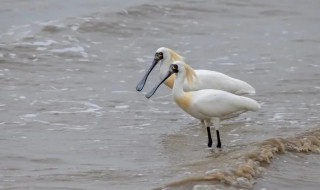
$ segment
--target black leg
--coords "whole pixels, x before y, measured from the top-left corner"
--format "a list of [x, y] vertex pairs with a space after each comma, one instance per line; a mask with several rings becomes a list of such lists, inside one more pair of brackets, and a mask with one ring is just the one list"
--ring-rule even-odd
[[208, 147], [212, 147], [212, 139], [211, 135], [210, 126], [207, 127], [208, 139]]
[[219, 130], [216, 130], [217, 140], [217, 148], [221, 148], [221, 142], [220, 137]]

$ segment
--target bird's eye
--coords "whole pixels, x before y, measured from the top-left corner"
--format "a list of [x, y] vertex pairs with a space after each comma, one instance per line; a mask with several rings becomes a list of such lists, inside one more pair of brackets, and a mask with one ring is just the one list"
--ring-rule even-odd
[[178, 66], [176, 64], [172, 64], [171, 66], [170, 64], [170, 71], [174, 73], [178, 73], [179, 71], [178, 70]]

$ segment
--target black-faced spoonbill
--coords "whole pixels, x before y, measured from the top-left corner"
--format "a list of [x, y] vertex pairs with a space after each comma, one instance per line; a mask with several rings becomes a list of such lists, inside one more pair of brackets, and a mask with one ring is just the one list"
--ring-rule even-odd
[[[194, 70], [197, 76], [197, 82], [196, 80], [191, 87], [188, 82], [184, 80], [183, 87], [184, 91], [188, 92], [189, 91], [193, 91], [205, 89], [217, 89], [229, 92], [235, 94], [240, 95], [251, 94], [255, 94], [255, 89], [250, 85], [242, 80], [236, 79], [219, 72], [207, 70]], [[174, 51], [170, 49], [165, 47], [161, 47], [156, 51], [152, 65], [139, 83], [136, 87], [136, 91], [141, 91], [145, 84], [149, 75], [153, 69], [157, 64], [160, 60], [160, 76], [161, 80], [165, 78], [171, 64], [175, 61], [184, 61], [183, 57]], [[169, 88], [173, 87], [175, 75], [173, 75], [166, 80], [165, 79], [165, 83]], [[189, 69], [193, 69], [189, 65]]]
[[260, 109], [260, 105], [254, 100], [250, 98], [237, 95], [222, 90], [210, 89], [201, 90], [197, 91], [185, 92], [183, 88], [184, 81], [187, 80], [191, 86], [193, 81], [197, 77], [195, 72], [191, 69], [182, 61], [177, 61], [171, 65], [167, 74], [159, 84], [151, 91], [145, 96], [149, 98], [155, 93], [159, 86], [175, 73], [175, 79], [172, 92], [174, 100], [179, 107], [192, 116], [198, 119], [203, 120], [207, 128], [208, 140], [208, 147], [212, 147], [212, 141], [210, 127], [211, 120], [213, 123], [216, 131], [217, 139], [217, 148], [221, 148], [221, 143], [219, 131], [220, 124], [220, 120], [225, 117], [233, 114], [238, 115], [247, 111], [256, 111]]

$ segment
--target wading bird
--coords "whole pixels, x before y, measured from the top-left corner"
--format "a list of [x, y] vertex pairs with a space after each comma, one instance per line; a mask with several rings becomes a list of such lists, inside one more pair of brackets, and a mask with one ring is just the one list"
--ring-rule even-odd
[[[229, 92], [235, 94], [240, 95], [251, 94], [255, 94], [255, 89], [250, 85], [242, 80], [236, 79], [219, 72], [207, 70], [194, 70], [188, 65], [183, 63], [188, 66], [189, 70], [193, 70], [197, 75], [197, 79], [191, 87], [186, 80], [184, 81], [183, 86], [184, 91], [188, 92], [189, 91], [193, 91], [205, 89], [217, 89]], [[165, 47], [161, 47], [156, 51], [154, 59], [152, 65], [139, 83], [136, 87], [136, 91], [141, 91], [143, 88], [149, 75], [153, 69], [157, 64], [160, 60], [160, 78], [164, 79], [168, 71], [171, 64], [175, 61], [184, 61], [183, 57], [174, 51], [170, 49]], [[172, 89], [175, 79], [175, 75], [173, 75], [166, 80], [165, 79], [165, 84]]]
[[254, 100], [249, 98], [233, 94], [225, 91], [213, 89], [209, 89], [201, 90], [197, 91], [185, 92], [183, 87], [185, 80], [189, 83], [189, 86], [192, 86], [197, 77], [196, 73], [187, 65], [182, 61], [175, 61], [169, 68], [169, 70], [166, 75], [160, 83], [151, 91], [145, 96], [149, 98], [155, 93], [159, 86], [175, 73], [175, 79], [172, 92], [174, 100], [179, 107], [192, 116], [198, 119], [203, 120], [207, 128], [208, 140], [208, 147], [212, 147], [212, 141], [210, 127], [211, 120], [213, 123], [216, 131], [217, 141], [217, 148], [221, 148], [221, 143], [220, 136], [219, 132], [220, 122], [223, 118], [232, 115], [238, 115], [247, 111], [256, 111], [260, 109], [260, 105]]

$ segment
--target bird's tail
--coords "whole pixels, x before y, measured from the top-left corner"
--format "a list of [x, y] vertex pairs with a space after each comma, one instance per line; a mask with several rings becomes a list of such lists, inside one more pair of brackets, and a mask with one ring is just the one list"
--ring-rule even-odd
[[242, 97], [245, 98], [245, 104], [248, 110], [253, 111], [258, 111], [261, 107], [261, 105], [256, 101], [252, 99], [247, 97]]

